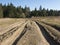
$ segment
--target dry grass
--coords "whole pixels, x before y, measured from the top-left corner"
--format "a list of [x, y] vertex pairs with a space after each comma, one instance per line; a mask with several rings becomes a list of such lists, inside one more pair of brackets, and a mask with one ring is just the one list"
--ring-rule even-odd
[[59, 22], [60, 18], [60, 17], [44, 17], [39, 19], [41, 20], [40, 21], [46, 22], [50, 24], [58, 25], [59, 27], [60, 23], [60, 20]]
[[4, 19], [0, 19], [0, 31], [3, 30], [4, 30], [11, 25], [15, 23], [24, 21], [24, 19], [20, 19], [10, 18], [2, 18]]

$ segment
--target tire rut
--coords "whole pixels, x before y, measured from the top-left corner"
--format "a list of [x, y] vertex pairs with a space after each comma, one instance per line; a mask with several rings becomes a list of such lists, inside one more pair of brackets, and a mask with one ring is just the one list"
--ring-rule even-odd
[[[11, 45], [7, 43], [12, 43], [15, 39], [12, 39], [12, 41], [9, 41], [11, 38], [13, 38], [13, 36], [16, 36], [16, 34], [14, 34], [18, 32], [18, 29], [20, 29], [20, 26], [21, 28], [24, 27], [23, 25], [25, 25], [27, 22], [25, 21], [26, 23], [22, 23], [20, 25], [16, 25], [16, 27], [15, 26], [8, 31], [2, 34], [2, 35], [0, 35], [0, 43], [1, 43], [1, 45], [4, 45], [4, 43], [6, 43], [6, 45]], [[8, 40], [9, 42], [7, 42]], [[21, 25], [22, 25], [22, 26]], [[6, 41], [6, 42], [5, 42]]]
[[5, 33], [1, 35], [0, 36], [0, 42], [4, 41], [5, 40], [11, 36], [13, 35], [13, 33], [20, 27], [15, 27], [11, 29]]
[[24, 36], [27, 31], [31, 29], [31, 27], [27, 25], [29, 24], [27, 23], [24, 28], [20, 35], [19, 36], [13, 43], [12, 45], [17, 45], [17, 44], [22, 37]]
[[[42, 40], [43, 41], [42, 39], [38, 39], [41, 36], [41, 38], [44, 36], [43, 40], [45, 38], [49, 42], [50, 45], [60, 45], [58, 42], [57, 42], [53, 39], [53, 37], [50, 36], [50, 34], [46, 31], [46, 29], [44, 28], [45, 27], [40, 24], [37, 21], [35, 26], [35, 23], [32, 24], [32, 22], [26, 22], [26, 24], [24, 23], [24, 25], [22, 25], [23, 27], [22, 27], [23, 29], [21, 29], [16, 32], [17, 33], [17, 35], [14, 32], [21, 27], [20, 26], [17, 26], [9, 30], [9, 31], [6, 32], [6, 34], [4, 33], [4, 36], [7, 35], [7, 33], [10, 33], [8, 34], [9, 35], [9, 34], [12, 34], [10, 35], [9, 38], [11, 35], [13, 35], [13, 32], [16, 36], [13, 37], [16, 37], [17, 36], [17, 38], [13, 39], [14, 41], [12, 41], [12, 43], [10, 42], [12, 44], [7, 44], [7, 45], [17, 45], [18, 42], [19, 42], [19, 40], [21, 40], [23, 36], [27, 34], [29, 37], [28, 37], [29, 38], [28, 41], [30, 45], [36, 45], [36, 41], [38, 43], [38, 41], [41, 41]], [[36, 29], [37, 28], [37, 26], [41, 29], [40, 31], [42, 32], [43, 36], [38, 34], [41, 34], [41, 33], [39, 33], [39, 31], [38, 31], [39, 29]], [[30, 24], [32, 24], [32, 25], [29, 26], [28, 24], [30, 23]], [[35, 42], [33, 38], [35, 37]], [[23, 30], [21, 32], [18, 31]], [[40, 42], [39, 43], [38, 45], [40, 45]], [[40, 36], [37, 36], [37, 34]], [[5, 37], [3, 38], [3, 41]], [[34, 41], [33, 43], [32, 41]], [[36, 28], [35, 27], [36, 26]], [[28, 32], [26, 33], [26, 32]], [[37, 33], [35, 34], [35, 33]], [[0, 36], [1, 37], [1, 35]], [[30, 38], [30, 37], [32, 37]], [[0, 39], [2, 39], [0, 38]], [[37, 40], [39, 40], [37, 41]], [[44, 41], [46, 41], [44, 40]], [[48, 43], [46, 42], [46, 43]], [[37, 25], [37, 26], [36, 26]], [[31, 27], [30, 27], [31, 26]], [[18, 33], [17, 32], [18, 32]], [[29, 33], [30, 33], [30, 34]], [[28, 34], [29, 34], [29, 35]], [[31, 34], [31, 35], [30, 35]], [[32, 35], [32, 36], [31, 36]], [[29, 41], [30, 41], [30, 42]], [[25, 45], [25, 44], [24, 44]], [[43, 45], [44, 45], [44, 44]]]
[[52, 27], [58, 30], [59, 31], [60, 31], [60, 27], [58, 27], [55, 25], [49, 24], [45, 22], [41, 22]]
[[48, 41], [50, 45], [60, 45], [60, 43], [59, 43], [52, 38], [54, 37], [51, 37], [51, 36], [42, 25], [37, 22], [36, 21], [37, 24], [40, 28], [42, 32], [42, 33], [47, 41]]
[[[26, 32], [28, 30], [23, 30], [20, 35], [15, 41], [12, 45], [16, 45], [18, 42]], [[26, 29], [28, 27], [26, 26], [23, 28]]]
[[[26, 31], [22, 31], [21, 35], [20, 35], [18, 39], [17, 37], [17, 41], [14, 42], [13, 45], [48, 45], [50, 44], [46, 41], [41, 32], [39, 32], [40, 30], [37, 24], [33, 21], [29, 22], [28, 23], [25, 27], [24, 30]], [[23, 32], [23, 36], [22, 34]], [[30, 23], [30, 24], [29, 25], [29, 23]]]
[[[10, 30], [0, 35], [0, 42], [4, 41], [5, 40], [11, 36], [12, 36], [14, 32], [16, 32], [19, 28], [21, 26], [18, 26], [14, 27], [10, 29], [8, 29]], [[22, 24], [21, 23], [21, 25], [22, 25]]]

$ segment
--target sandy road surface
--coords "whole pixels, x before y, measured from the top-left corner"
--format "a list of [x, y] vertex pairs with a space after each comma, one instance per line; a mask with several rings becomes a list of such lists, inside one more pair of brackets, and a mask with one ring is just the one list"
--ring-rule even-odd
[[[4, 33], [1, 33], [0, 38], [1, 39], [1, 36], [5, 36], [5, 38], [2, 38], [6, 40], [0, 41], [0, 43], [1, 45], [49, 45], [49, 43], [46, 40], [42, 34], [40, 30], [40, 29], [37, 24], [34, 21], [26, 21], [21, 25], [22, 24], [16, 23], [16, 25], [14, 24], [14, 26], [10, 27], [13, 28], [13, 29], [10, 30], [8, 34], [8, 31], [5, 32]], [[11, 34], [12, 33], [12, 35], [10, 35], [10, 37], [9, 37], [9, 34]], [[7, 34], [4, 34], [4, 33], [7, 33]], [[14, 28], [13, 27], [14, 27]], [[9, 28], [10, 29], [10, 28]], [[4, 34], [4, 35], [3, 35]], [[6, 39], [5, 39], [6, 38]]]
[[[0, 39], [1, 45], [6, 45], [4, 44], [9, 45], [11, 44], [12, 45], [12, 42], [16, 39], [23, 29], [27, 22], [26, 20], [25, 22], [20, 23], [22, 22], [15, 24], [17, 25], [13, 25], [11, 28], [13, 29], [8, 28], [9, 30], [7, 32], [7, 30], [4, 32], [0, 33]], [[4, 40], [3, 41], [3, 39], [4, 39]]]
[[49, 45], [49, 44], [45, 39], [41, 32], [39, 27], [38, 26], [34, 21], [30, 21], [29, 24], [28, 22], [24, 29], [26, 31], [21, 32], [24, 34], [21, 35], [23, 36], [19, 38], [12, 44], [15, 45]]
[[[32, 21], [32, 20], [25, 20], [25, 21], [20, 21], [20, 22], [17, 22], [7, 27], [4, 31], [0, 31], [0, 45], [59, 45], [59, 44], [57, 44], [57, 42], [52, 37], [48, 31], [48, 29], [51, 33], [53, 33], [53, 35], [55, 35], [55, 32], [59, 32], [55, 30], [54, 32], [52, 32], [53, 29], [50, 29], [50, 26], [47, 26], [45, 24], [44, 25], [40, 23], [37, 23], [35, 21]], [[58, 38], [60, 34], [60, 32], [56, 34]], [[50, 30], [49, 29], [50, 29]]]

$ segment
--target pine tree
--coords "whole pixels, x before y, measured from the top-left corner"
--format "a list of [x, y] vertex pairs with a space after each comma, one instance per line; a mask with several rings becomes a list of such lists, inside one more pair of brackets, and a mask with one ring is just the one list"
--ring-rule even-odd
[[25, 5], [24, 12], [26, 16], [26, 17], [30, 17], [30, 8], [26, 6]]
[[2, 4], [0, 4], [0, 18], [4, 17], [3, 16], [3, 11]]
[[15, 18], [16, 16], [16, 9], [13, 5], [12, 2], [11, 4], [7, 6], [8, 11], [7, 9], [8, 12], [8, 16], [11, 18]]

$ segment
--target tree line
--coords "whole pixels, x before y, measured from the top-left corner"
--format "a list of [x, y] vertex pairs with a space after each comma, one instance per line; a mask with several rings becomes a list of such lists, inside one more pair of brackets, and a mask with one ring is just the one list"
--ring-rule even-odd
[[42, 7], [41, 5], [39, 8], [39, 9], [38, 11], [36, 7], [35, 9], [31, 11], [29, 7], [25, 6], [25, 8], [24, 8], [20, 6], [16, 7], [11, 3], [7, 5], [4, 5], [0, 4], [0, 18], [29, 18], [33, 16], [35, 17], [39, 17], [44, 16], [42, 17], [49, 16], [60, 16], [60, 10], [55, 10], [49, 9], [51, 10], [43, 8]]

